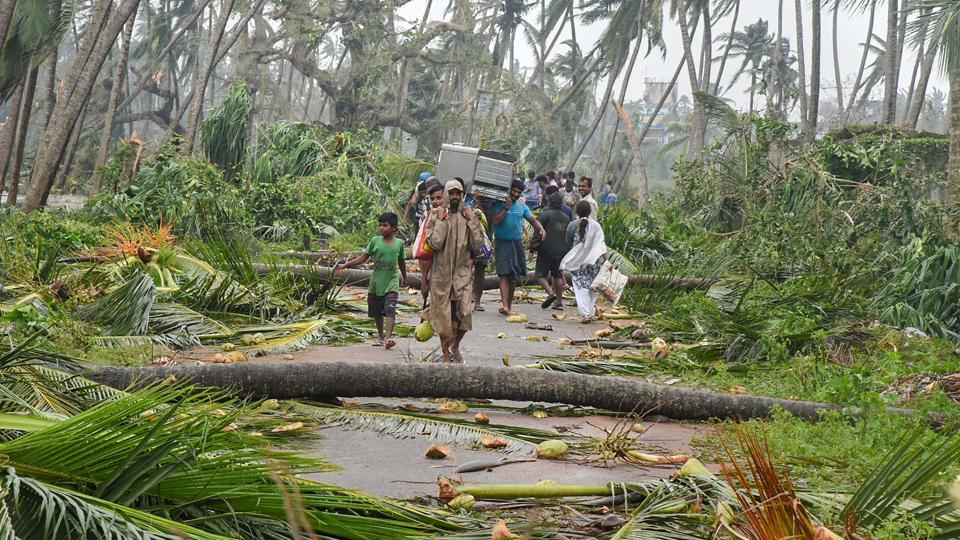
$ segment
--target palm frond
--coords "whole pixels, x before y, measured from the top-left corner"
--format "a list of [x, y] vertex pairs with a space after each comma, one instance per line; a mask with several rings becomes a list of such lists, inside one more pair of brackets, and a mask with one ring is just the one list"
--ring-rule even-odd
[[[186, 524], [173, 521], [141, 511], [18, 475], [14, 468], [6, 466], [0, 474], [0, 531], [0, 538], [97, 538], [109, 540], [169, 540], [186, 537], [199, 540], [232, 540], [227, 537], [211, 534]], [[12, 537], [2, 536], [11, 533]]]
[[[703, 514], [691, 511], [691, 507], [698, 503], [697, 494], [680, 486], [664, 482], [646, 496], [634, 510], [629, 521], [612, 536], [610, 540], [694, 540], [704, 537], [705, 527], [710, 527]], [[700, 534], [693, 535], [699, 529]]]
[[150, 501], [163, 506], [167, 519], [191, 521], [205, 529], [210, 522], [217, 522], [219, 535], [238, 537], [249, 525], [248, 519], [286, 522], [285, 495], [277, 486], [299, 491], [305, 517], [318, 533], [340, 538], [406, 538], [434, 531], [455, 529], [456, 526], [431, 513], [324, 484], [304, 480], [298, 475], [327, 471], [331, 467], [318, 460], [263, 450], [264, 442], [225, 428], [248, 411], [215, 392], [180, 388], [155, 387], [102, 404], [49, 427], [0, 444], [0, 451], [7, 459], [7, 464], [40, 481], [57, 485], [66, 483], [81, 493], [127, 506]]
[[549, 371], [598, 375], [642, 376], [650, 373], [651, 369], [642, 363], [615, 361], [544, 360], [531, 364], [524, 365], [525, 368], [538, 369]]
[[916, 507], [912, 511], [904, 508], [901, 503], [916, 495], [960, 459], [960, 436], [945, 437], [920, 428], [905, 434], [897, 448], [891, 452], [885, 461], [878, 465], [849, 500], [843, 510], [843, 515], [854, 529], [860, 528], [869, 529], [901, 512], [927, 518], [939, 516], [937, 512], [931, 512], [931, 508], [942, 507], [950, 502], [946, 495]]
[[230, 332], [229, 328], [222, 323], [180, 304], [170, 303], [158, 303], [151, 308], [149, 324], [150, 331], [159, 334], [185, 334], [193, 336]]
[[157, 292], [153, 279], [145, 273], [138, 272], [131, 275], [122, 285], [80, 309], [78, 313], [80, 317], [102, 325], [106, 335], [143, 335], [147, 333], [150, 321], [150, 314], [156, 299]]
[[538, 442], [557, 437], [551, 433], [533, 429], [491, 424], [479, 425], [471, 421], [407, 412], [379, 411], [290, 402], [292, 411], [324, 423], [340, 423], [358, 429], [374, 430], [397, 438], [409, 438], [424, 434], [431, 440], [447, 444], [455, 444], [482, 448], [481, 438], [486, 437], [498, 438], [509, 444], [504, 450], [511, 453], [530, 453]]

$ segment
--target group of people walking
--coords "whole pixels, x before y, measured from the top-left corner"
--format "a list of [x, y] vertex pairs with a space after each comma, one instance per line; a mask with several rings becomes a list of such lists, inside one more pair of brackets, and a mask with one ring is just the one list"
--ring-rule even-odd
[[[467, 193], [462, 178], [451, 178], [444, 181], [424, 172], [404, 209], [403, 221], [412, 225], [418, 232], [413, 255], [420, 260], [421, 290], [424, 300], [423, 316], [440, 338], [443, 361], [462, 364], [461, 342], [472, 326], [472, 312], [485, 310], [480, 302], [485, 280], [485, 270], [492, 255], [499, 283], [500, 301], [499, 314], [511, 316], [516, 288], [527, 275], [527, 251], [524, 245], [524, 221], [532, 227], [531, 251], [537, 254], [535, 278], [548, 294], [541, 308], [564, 309], [563, 293], [572, 285], [579, 314], [585, 323], [598, 317], [597, 294], [591, 287], [607, 256], [602, 229], [597, 220], [599, 206], [593, 195], [592, 178], [552, 172], [539, 176], [530, 172], [527, 181], [513, 180], [508, 196], [502, 201], [482, 200]], [[406, 284], [404, 245], [396, 236], [399, 219], [393, 212], [379, 216], [381, 235], [371, 240], [363, 254], [338, 266], [334, 272], [374, 260], [374, 270], [368, 293], [368, 314], [377, 321], [378, 337], [373, 344], [393, 347], [395, 343], [392, 336], [400, 287]], [[534, 191], [530, 181], [542, 189]]]

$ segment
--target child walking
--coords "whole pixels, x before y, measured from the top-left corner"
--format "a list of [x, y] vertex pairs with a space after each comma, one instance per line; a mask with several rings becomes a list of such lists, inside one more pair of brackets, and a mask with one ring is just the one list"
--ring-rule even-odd
[[368, 292], [368, 316], [375, 319], [379, 338], [371, 344], [392, 349], [396, 344], [393, 337], [400, 286], [407, 287], [404, 247], [403, 242], [395, 236], [398, 228], [398, 216], [394, 213], [388, 212], [378, 216], [380, 235], [371, 239], [363, 254], [337, 267], [332, 274], [335, 278], [341, 269], [354, 267], [373, 259], [374, 269], [370, 281]]

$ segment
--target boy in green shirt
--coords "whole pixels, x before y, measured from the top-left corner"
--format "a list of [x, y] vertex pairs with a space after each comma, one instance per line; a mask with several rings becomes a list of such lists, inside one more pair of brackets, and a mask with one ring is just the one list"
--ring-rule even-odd
[[394, 213], [388, 212], [378, 216], [380, 235], [371, 239], [363, 254], [341, 265], [334, 270], [333, 274], [335, 278], [341, 269], [354, 267], [373, 259], [374, 269], [370, 281], [368, 292], [368, 316], [375, 319], [379, 337], [372, 345], [377, 346], [385, 346], [388, 350], [396, 345], [393, 336], [400, 286], [407, 287], [407, 281], [405, 264], [404, 243], [395, 236], [398, 226], [398, 216]]

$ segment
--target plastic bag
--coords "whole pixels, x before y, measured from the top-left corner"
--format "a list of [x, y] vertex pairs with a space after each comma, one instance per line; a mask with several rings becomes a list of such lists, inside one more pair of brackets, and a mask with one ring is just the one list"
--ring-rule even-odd
[[426, 216], [415, 238], [413, 249], [414, 258], [420, 260], [432, 260], [432, 251], [426, 241], [426, 235], [427, 225], [432, 216], [432, 213]]
[[605, 260], [597, 276], [591, 284], [591, 289], [598, 292], [608, 299], [612, 304], [616, 305], [619, 301], [628, 281], [628, 277], [615, 268], [613, 264]]

